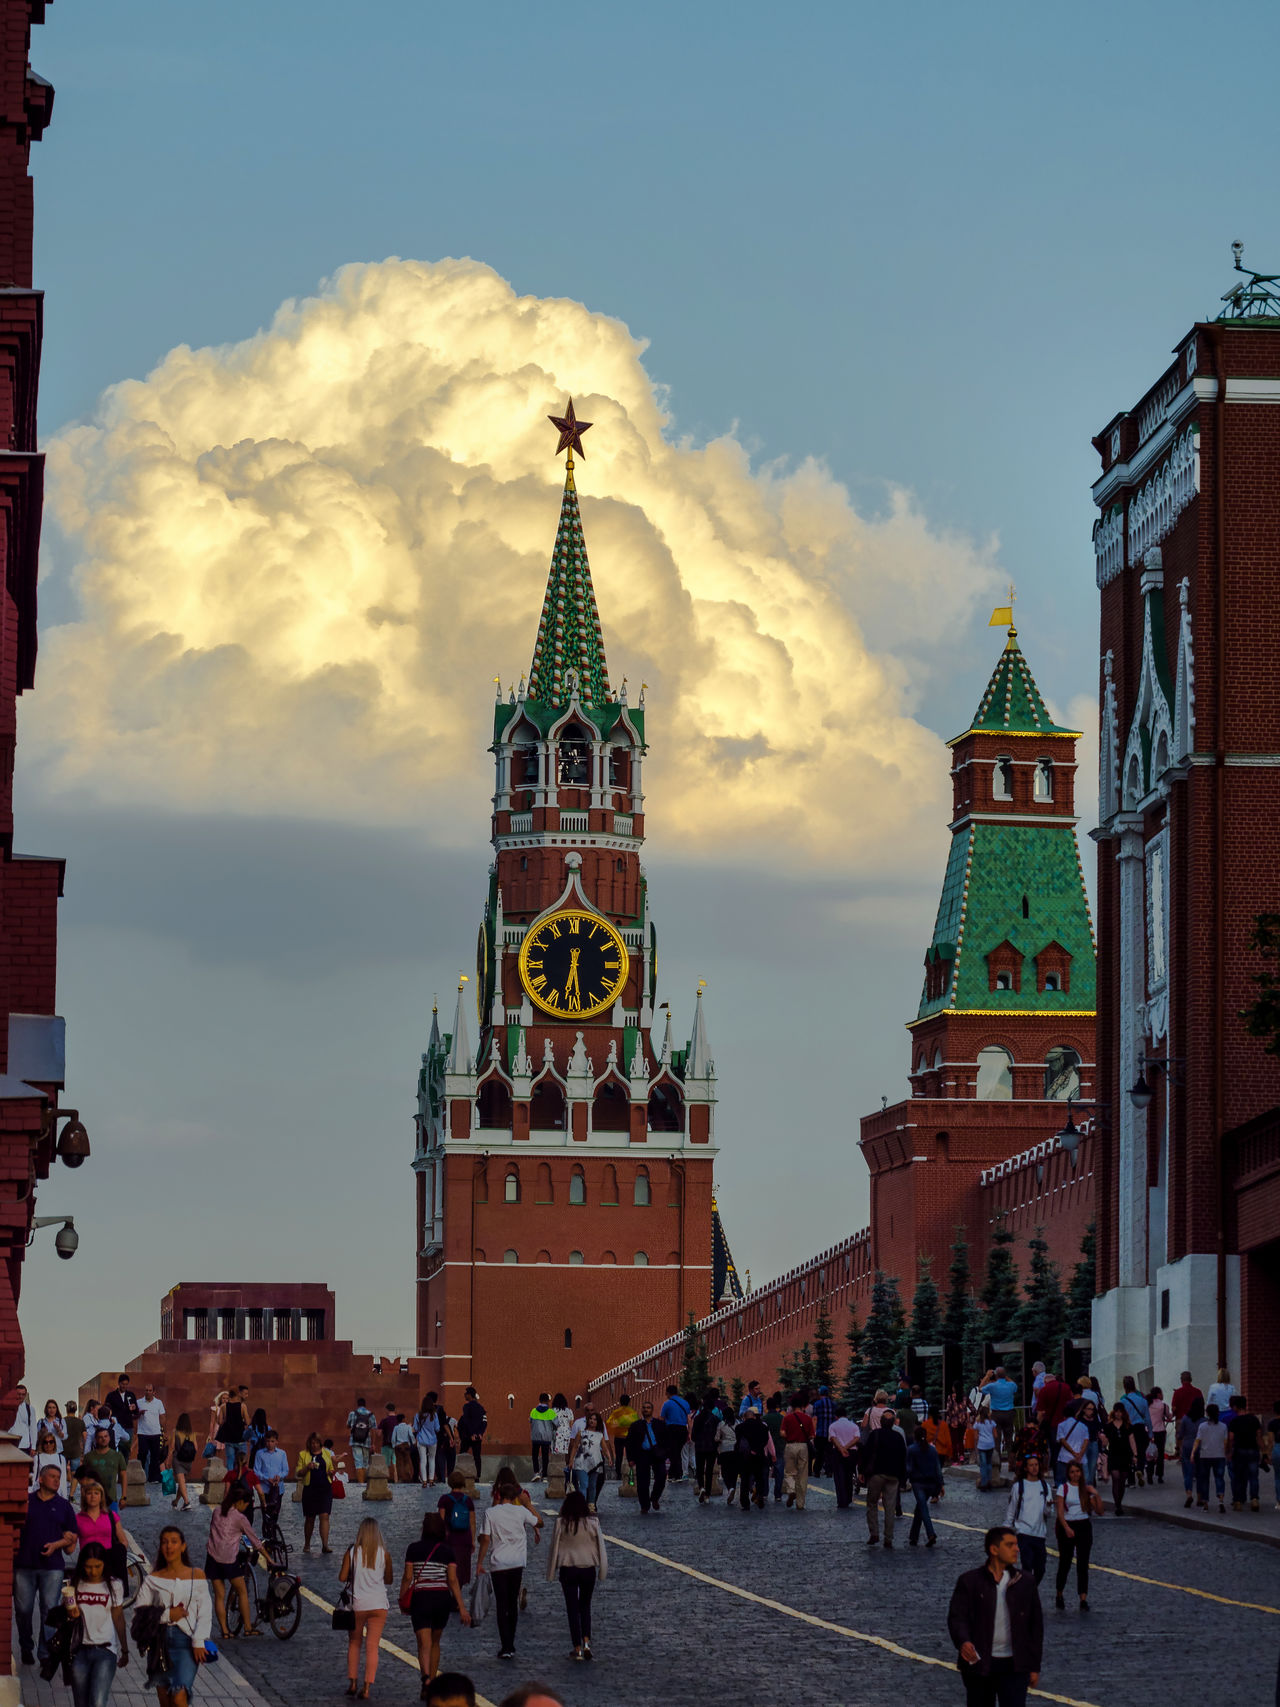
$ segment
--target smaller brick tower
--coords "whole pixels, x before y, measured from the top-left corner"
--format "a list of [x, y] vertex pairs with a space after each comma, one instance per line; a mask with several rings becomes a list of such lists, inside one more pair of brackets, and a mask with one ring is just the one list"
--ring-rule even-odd
[[[863, 1118], [861, 1143], [871, 1174], [872, 1263], [912, 1284], [917, 1253], [943, 1260], [957, 1222], [964, 1221], [975, 1244], [986, 1234], [981, 1172], [1052, 1140], [1064, 1121], [1063, 1102], [1092, 1096], [1095, 989], [1095, 950], [1075, 831], [1074, 794], [1076, 732], [1055, 725], [1044, 705], [1010, 620], [1007, 640], [972, 723], [952, 741], [952, 839], [917, 1018], [907, 1025], [912, 1034], [911, 1099]], [[1053, 1155], [1065, 1193], [1042, 1207], [1058, 1261], [1072, 1261], [1082, 1228], [1057, 1213], [1087, 1177], [1091, 1119], [1085, 1114], [1086, 1143], [1076, 1158]]]
[[688, 1043], [675, 1049], [670, 1011], [656, 1006], [656, 936], [643, 866], [645, 711], [610, 685], [573, 471], [585, 424], [570, 407], [558, 425], [568, 458], [559, 524], [529, 678], [495, 705], [492, 839], [495, 855], [476, 949], [477, 1048], [471, 1046], [464, 979], [450, 1031], [442, 1035], [435, 1017], [419, 1080], [416, 1152], [418, 1244], [418, 1351], [438, 1369], [437, 1387], [455, 1411], [467, 1383], [476, 1384], [490, 1415], [490, 1447], [527, 1451], [527, 1413], [541, 1388], [583, 1391], [590, 1376], [676, 1330], [711, 1307], [715, 1077], [699, 989]]

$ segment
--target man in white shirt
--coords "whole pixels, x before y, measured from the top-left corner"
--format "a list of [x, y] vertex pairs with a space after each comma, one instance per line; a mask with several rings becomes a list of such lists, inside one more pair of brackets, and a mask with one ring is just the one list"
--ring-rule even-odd
[[860, 1433], [858, 1426], [846, 1414], [845, 1407], [837, 1405], [828, 1433], [830, 1463], [838, 1508], [850, 1508], [854, 1501], [855, 1475]]
[[160, 1467], [163, 1456], [163, 1419], [166, 1413], [163, 1401], [156, 1396], [153, 1384], [147, 1383], [144, 1388], [144, 1395], [137, 1403], [136, 1429], [139, 1458], [148, 1482], [158, 1482], [160, 1478]]
[[37, 1448], [37, 1419], [25, 1385], [20, 1384], [17, 1388], [17, 1408], [8, 1432], [17, 1437], [17, 1443], [20, 1449], [34, 1454]]

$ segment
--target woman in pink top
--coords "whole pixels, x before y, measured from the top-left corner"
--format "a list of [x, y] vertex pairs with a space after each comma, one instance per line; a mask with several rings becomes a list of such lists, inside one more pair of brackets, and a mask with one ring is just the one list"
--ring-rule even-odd
[[102, 1546], [108, 1561], [107, 1575], [123, 1582], [127, 1580], [127, 1555], [117, 1520], [110, 1511], [102, 1484], [90, 1476], [86, 1476], [80, 1484], [80, 1509], [75, 1518], [81, 1547], [93, 1541]]
[[244, 1637], [261, 1636], [261, 1630], [253, 1622], [240, 1556], [241, 1539], [246, 1537], [257, 1551], [262, 1551], [264, 1545], [249, 1523], [245, 1514], [250, 1507], [251, 1497], [243, 1482], [237, 1480], [231, 1484], [218, 1510], [211, 1519], [205, 1565], [205, 1574], [212, 1588], [216, 1616], [223, 1639], [231, 1639], [226, 1617], [226, 1593], [228, 1582], [232, 1585], [238, 1598]]

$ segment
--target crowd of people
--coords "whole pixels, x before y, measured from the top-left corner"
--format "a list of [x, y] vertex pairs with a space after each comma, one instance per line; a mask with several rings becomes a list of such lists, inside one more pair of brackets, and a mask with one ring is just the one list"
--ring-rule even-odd
[[[1260, 1510], [1260, 1472], [1280, 1472], [1280, 1404], [1265, 1427], [1222, 1369], [1205, 1395], [1186, 1373], [1169, 1398], [1128, 1378], [1110, 1410], [1092, 1376], [1071, 1385], [1038, 1364], [1026, 1405], [1002, 1367], [938, 1408], [903, 1380], [855, 1415], [825, 1387], [767, 1395], [754, 1379], [732, 1397], [713, 1385], [692, 1400], [670, 1385], [660, 1405], [624, 1395], [606, 1412], [584, 1398], [541, 1392], [529, 1415], [532, 1474], [527, 1488], [503, 1465], [481, 1505], [469, 1490], [489, 1423], [478, 1394], [468, 1387], [457, 1418], [429, 1391], [410, 1420], [389, 1403], [380, 1417], [357, 1395], [342, 1444], [313, 1432], [293, 1461], [245, 1386], [215, 1394], [201, 1444], [187, 1412], [166, 1432], [164, 1403], [148, 1385], [139, 1398], [124, 1375], [100, 1404], [33, 1407], [23, 1387], [11, 1431], [32, 1456], [32, 1486], [15, 1569], [15, 1609], [22, 1663], [64, 1670], [77, 1707], [106, 1707], [115, 1671], [129, 1662], [130, 1632], [163, 1707], [188, 1707], [199, 1667], [231, 1636], [256, 1638], [258, 1607], [246, 1590], [248, 1563], [279, 1547], [283, 1492], [292, 1475], [300, 1492], [304, 1552], [331, 1553], [332, 1503], [383, 1454], [389, 1480], [419, 1482], [427, 1496], [421, 1530], [398, 1563], [376, 1520], [367, 1517], [339, 1562], [339, 1625], [346, 1630], [347, 1695], [370, 1698], [393, 1590], [415, 1633], [423, 1699], [449, 1704], [474, 1697], [461, 1674], [441, 1671], [443, 1635], [453, 1617], [466, 1626], [492, 1610], [501, 1660], [514, 1660], [530, 1545], [547, 1547], [546, 1576], [561, 1587], [573, 1661], [592, 1660], [592, 1601], [609, 1565], [597, 1508], [611, 1476], [644, 1516], [659, 1512], [672, 1487], [688, 1486], [699, 1507], [721, 1498], [745, 1514], [776, 1504], [804, 1513], [811, 1479], [830, 1477], [838, 1510], [864, 1499], [868, 1545], [892, 1549], [904, 1497], [911, 1499], [908, 1546], [938, 1544], [933, 1512], [946, 1493], [948, 1469], [976, 1458], [979, 1491], [996, 1493], [995, 1464], [1004, 1468], [1005, 1518], [986, 1533], [984, 1563], [957, 1582], [948, 1622], [973, 1707], [1016, 1702], [1038, 1673], [1042, 1626], [1039, 1591], [1056, 1540], [1055, 1606], [1062, 1611], [1073, 1572], [1079, 1609], [1087, 1614], [1094, 1520], [1106, 1510], [1099, 1488], [1108, 1485], [1116, 1517], [1132, 1488], [1163, 1483], [1166, 1461], [1181, 1464], [1187, 1503], [1208, 1511], [1211, 1482], [1222, 1513], [1229, 1475], [1234, 1510]], [[201, 1460], [221, 1459], [226, 1473], [199, 1567], [182, 1528], [166, 1525], [148, 1562], [120, 1520], [131, 1457], [186, 1511]], [[531, 1491], [551, 1479], [553, 1458], [565, 1477], [557, 1513], [545, 1519]]]

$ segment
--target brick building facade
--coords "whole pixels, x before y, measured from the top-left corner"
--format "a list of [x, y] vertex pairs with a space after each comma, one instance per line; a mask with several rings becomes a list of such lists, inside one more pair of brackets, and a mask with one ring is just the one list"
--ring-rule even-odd
[[1106, 1112], [1099, 1145], [1099, 1294], [1094, 1313], [1094, 1365], [1107, 1392], [1128, 1372], [1170, 1388], [1185, 1367], [1203, 1384], [1221, 1363], [1255, 1400], [1264, 1403], [1280, 1381], [1275, 1325], [1280, 1289], [1280, 1063], [1241, 1022], [1260, 963], [1249, 942], [1257, 914], [1280, 909], [1280, 630], [1274, 615], [1280, 587], [1280, 301], [1274, 282], [1247, 275], [1217, 321], [1196, 323], [1176, 347], [1174, 361], [1132, 409], [1114, 417], [1093, 441], [1101, 460], [1094, 539], [1101, 606], [1101, 764], [1098, 845], [1100, 1099]]
[[[76, 1111], [58, 1108], [64, 1075], [64, 1026], [56, 1011], [57, 907], [63, 884], [63, 861], [18, 854], [14, 849], [13, 782], [19, 697], [34, 686], [37, 645], [37, 575], [43, 488], [43, 457], [37, 448], [36, 413], [43, 316], [43, 293], [33, 288], [33, 188], [29, 173], [30, 146], [41, 136], [51, 114], [54, 90], [29, 67], [31, 26], [44, 20], [45, 0], [0, 0], [0, 548], [5, 563], [0, 596], [0, 1199], [0, 1407], [11, 1418], [25, 1361], [18, 1312], [24, 1256], [33, 1228], [37, 1182], [47, 1177], [55, 1157], [77, 1166], [89, 1151]], [[19, 1521], [25, 1515], [29, 1461], [9, 1443], [0, 1440], [0, 1704], [18, 1700], [17, 1680], [9, 1677], [11, 1654], [12, 1563]]]
[[716, 1083], [699, 990], [688, 1037], [678, 1045], [670, 1010], [657, 999], [656, 928], [643, 866], [645, 717], [643, 689], [636, 704], [610, 686], [572, 468], [582, 430], [569, 409], [560, 444], [569, 451], [559, 526], [529, 678], [495, 705], [492, 840], [495, 854], [479, 936], [475, 986], [477, 1043], [470, 1043], [469, 993], [460, 982], [452, 1027], [442, 1035], [436, 1017], [419, 1077], [415, 1156], [418, 1266], [417, 1346], [452, 1409], [472, 1382], [488, 1407], [492, 1448], [527, 1451], [527, 1411], [543, 1386], [583, 1392], [591, 1372], [703, 1315], [714, 1300], [713, 1197]]
[[[420, 1360], [356, 1354], [351, 1342], [337, 1339], [335, 1294], [322, 1284], [186, 1283], [173, 1287], [160, 1302], [160, 1337], [123, 1367], [138, 1394], [150, 1381], [165, 1404], [167, 1433], [185, 1411], [202, 1445], [214, 1394], [230, 1387], [248, 1386], [250, 1410], [262, 1407], [293, 1462], [312, 1429], [342, 1444], [347, 1439], [346, 1420], [358, 1396], [381, 1418], [389, 1401], [411, 1418], [432, 1382]], [[91, 1378], [79, 1387], [80, 1404], [103, 1397], [116, 1383], [121, 1370], [113, 1368]]]

